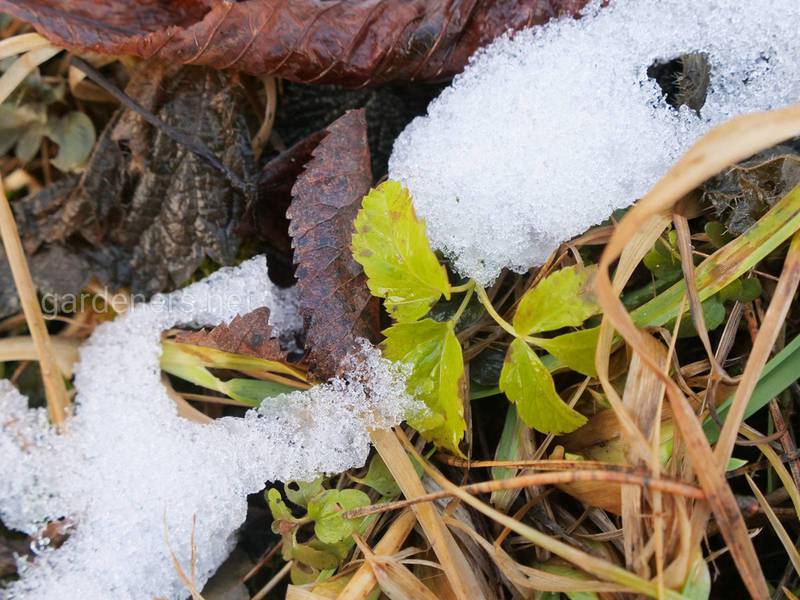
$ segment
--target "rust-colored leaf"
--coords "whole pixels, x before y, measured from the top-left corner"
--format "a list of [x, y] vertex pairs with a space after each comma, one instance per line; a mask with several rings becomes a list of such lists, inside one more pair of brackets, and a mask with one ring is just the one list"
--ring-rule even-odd
[[246, 355], [269, 360], [286, 361], [286, 352], [281, 349], [278, 338], [273, 337], [273, 329], [269, 322], [269, 308], [261, 307], [243, 316], [238, 315], [228, 324], [222, 324], [210, 329], [204, 329], [197, 331], [184, 331], [177, 334], [175, 341], [179, 343], [190, 344], [214, 348], [226, 352]]
[[289, 230], [295, 251], [296, 274], [300, 296], [300, 310], [306, 322], [306, 344], [310, 365], [317, 375], [325, 378], [334, 375], [340, 362], [350, 351], [356, 338], [361, 337], [374, 340], [379, 329], [377, 300], [370, 294], [362, 267], [353, 260], [350, 248], [354, 220], [362, 199], [371, 187], [370, 155], [367, 143], [365, 115], [363, 109], [346, 113], [328, 128], [328, 135], [314, 151], [313, 157], [293, 188], [293, 200], [287, 214], [291, 221]]
[[461, 71], [471, 53], [504, 32], [544, 23], [559, 14], [576, 14], [587, 0], [353, 0], [323, 2], [319, 0], [249, 0], [234, 2], [227, 0], [41, 0], [0, 0], [0, 10], [33, 23], [37, 30], [60, 46], [109, 54], [160, 58], [170, 62], [205, 65], [221, 69], [234, 69], [258, 75], [271, 74], [295, 81], [364, 85], [398, 81], [429, 81], [445, 79]]

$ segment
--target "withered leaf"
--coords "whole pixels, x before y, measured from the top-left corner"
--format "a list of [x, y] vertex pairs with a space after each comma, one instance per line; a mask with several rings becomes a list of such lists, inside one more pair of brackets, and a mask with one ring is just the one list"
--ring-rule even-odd
[[249, 0], [234, 2], [227, 0], [176, 0], [171, 2], [126, 0], [0, 0], [0, 10], [31, 22], [38, 31], [60, 46], [115, 55], [131, 55], [162, 58], [165, 62], [203, 65], [221, 69], [234, 69], [257, 75], [271, 74], [294, 81], [321, 83], [339, 83], [351, 86], [375, 84], [391, 81], [441, 81], [461, 71], [472, 52], [506, 31], [541, 24], [560, 14], [576, 14], [587, 0], [364, 0], [341, 2], [321, 2], [317, 0]]
[[386, 85], [375, 88], [350, 90], [336, 85], [311, 85], [287, 82], [283, 86], [276, 117], [275, 130], [287, 144], [292, 144], [314, 132], [323, 129], [349, 110], [364, 108], [366, 113], [368, 139], [370, 148], [373, 178], [379, 178], [387, 173], [388, 160], [395, 140], [413, 118], [425, 114], [428, 105], [444, 89], [442, 84], [416, 85]]
[[379, 326], [379, 305], [366, 286], [366, 278], [360, 265], [353, 260], [350, 248], [354, 219], [364, 195], [369, 191], [372, 182], [364, 110], [355, 110], [345, 114], [328, 128], [328, 135], [314, 151], [312, 160], [293, 188], [293, 200], [288, 213], [297, 269], [300, 309], [306, 323], [306, 342], [309, 364], [318, 376], [326, 378], [335, 374], [340, 362], [350, 352], [357, 337], [375, 340]]
[[[81, 178], [67, 178], [35, 194], [12, 203], [36, 283], [42, 292], [75, 293], [93, 276], [111, 288], [125, 287], [146, 295], [176, 288], [191, 278], [206, 258], [221, 266], [234, 263], [240, 242], [236, 231], [246, 199], [219, 173], [194, 154], [131, 112], [121, 111], [113, 117], [100, 138]], [[133, 76], [126, 92], [166, 122], [202, 140], [226, 166], [248, 181], [254, 179], [254, 164], [245, 117], [246, 104], [240, 91], [224, 73], [197, 67], [143, 65]], [[4, 285], [0, 295], [0, 316], [13, 312], [17, 306], [14, 287]], [[5, 260], [0, 260], [0, 280], [5, 281]]]
[[313, 150], [327, 133], [323, 129], [312, 133], [270, 160], [262, 169], [258, 178], [256, 195], [247, 203], [238, 231], [242, 238], [251, 239], [255, 238], [264, 245], [264, 250], [267, 256], [270, 276], [278, 285], [287, 286], [292, 285], [294, 281], [291, 253], [291, 239], [288, 233], [288, 220], [285, 214], [292, 200], [291, 194], [292, 188], [307, 162], [311, 159]]
[[273, 329], [269, 322], [269, 308], [262, 307], [243, 316], [238, 315], [228, 324], [222, 324], [210, 329], [205, 329], [197, 331], [184, 331], [177, 334], [175, 341], [181, 343], [197, 345], [214, 348], [226, 352], [246, 355], [269, 360], [286, 361], [286, 352], [281, 349], [278, 338], [273, 337]]

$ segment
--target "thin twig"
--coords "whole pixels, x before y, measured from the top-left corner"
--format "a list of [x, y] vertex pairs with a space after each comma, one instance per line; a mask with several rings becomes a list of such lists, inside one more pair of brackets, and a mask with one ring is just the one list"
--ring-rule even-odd
[[247, 196], [253, 195], [255, 189], [254, 182], [245, 182], [240, 176], [224, 165], [202, 141], [179, 130], [160, 119], [118, 88], [96, 69], [78, 57], [74, 56], [71, 59], [71, 64], [81, 71], [116, 99], [124, 106], [136, 113], [153, 126], [160, 130], [177, 143], [184, 146], [226, 177], [233, 187]]
[[37, 353], [47, 401], [48, 413], [52, 422], [58, 427], [62, 426], [66, 416], [66, 410], [70, 403], [63, 378], [61, 376], [53, 346], [46, 328], [45, 322], [41, 312], [35, 288], [10, 205], [4, 191], [0, 177], [0, 233], [28, 326]]

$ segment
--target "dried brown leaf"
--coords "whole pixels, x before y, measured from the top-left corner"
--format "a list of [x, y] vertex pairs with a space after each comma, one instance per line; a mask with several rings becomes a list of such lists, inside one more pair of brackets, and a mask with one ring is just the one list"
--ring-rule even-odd
[[32, 23], [37, 30], [59, 46], [108, 54], [161, 58], [167, 62], [204, 65], [220, 69], [234, 69], [258, 75], [269, 74], [295, 81], [340, 83], [355, 86], [395, 81], [424, 81], [445, 79], [459, 72], [475, 50], [506, 31], [541, 24], [560, 14], [576, 14], [586, 0], [410, 0], [401, 2], [374, 0], [323, 2], [316, 0], [251, 0], [236, 2], [221, 0], [176, 0], [171, 2], [123, 0], [0, 0], [0, 10]]
[[228, 324], [221, 324], [209, 330], [189, 331], [180, 332], [174, 340], [179, 343], [191, 344], [214, 348], [226, 352], [251, 356], [264, 359], [282, 361], [286, 360], [286, 352], [281, 349], [278, 338], [273, 337], [273, 329], [269, 322], [269, 308], [261, 307], [243, 316], [238, 315]]
[[293, 200], [287, 214], [291, 221], [289, 232], [293, 239], [301, 312], [306, 323], [306, 345], [309, 363], [319, 377], [326, 378], [334, 375], [342, 359], [351, 351], [356, 338], [376, 339], [378, 331], [379, 305], [368, 289], [363, 269], [353, 259], [350, 247], [354, 219], [364, 196], [369, 190], [372, 180], [364, 110], [349, 111], [328, 128], [328, 135], [314, 151], [312, 160], [293, 188]]

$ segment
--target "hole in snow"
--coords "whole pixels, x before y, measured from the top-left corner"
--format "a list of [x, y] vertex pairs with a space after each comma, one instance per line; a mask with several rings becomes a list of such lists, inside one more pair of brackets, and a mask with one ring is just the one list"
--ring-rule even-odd
[[685, 105], [699, 114], [702, 107], [705, 103], [709, 85], [710, 67], [708, 57], [705, 53], [695, 52], [681, 55], [668, 61], [657, 61], [648, 67], [647, 72], [648, 77], [655, 80], [665, 94], [667, 103], [675, 108]]

